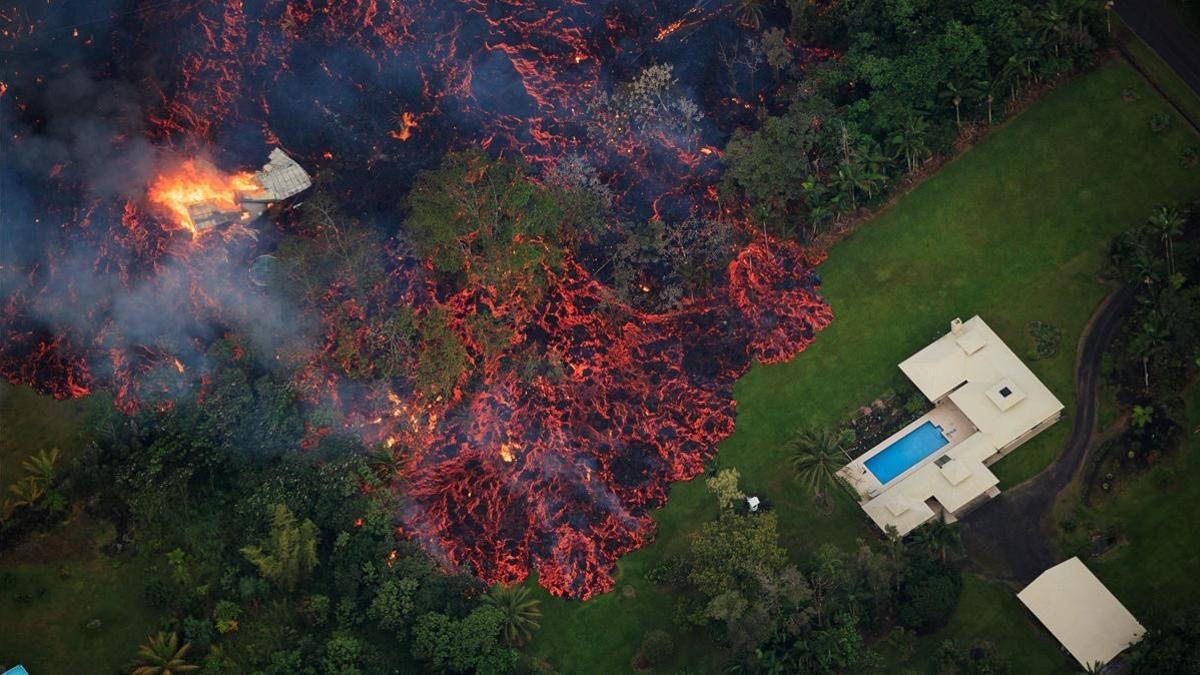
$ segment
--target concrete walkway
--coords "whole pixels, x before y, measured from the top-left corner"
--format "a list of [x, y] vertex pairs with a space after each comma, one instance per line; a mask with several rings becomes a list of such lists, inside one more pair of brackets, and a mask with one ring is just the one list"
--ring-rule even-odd
[[1200, 41], [1158, 0], [1118, 0], [1115, 9], [1120, 18], [1145, 42], [1200, 96]]
[[1046, 569], [1058, 562], [1049, 543], [1051, 533], [1048, 517], [1060, 492], [1070, 483], [1082, 465], [1096, 426], [1096, 387], [1101, 357], [1133, 303], [1133, 291], [1123, 287], [1110, 295], [1097, 310], [1085, 330], [1076, 367], [1076, 403], [1073, 428], [1064, 450], [1057, 460], [1035, 477], [1002, 493], [965, 517], [962, 523], [963, 541], [971, 559], [994, 575], [1025, 585]]

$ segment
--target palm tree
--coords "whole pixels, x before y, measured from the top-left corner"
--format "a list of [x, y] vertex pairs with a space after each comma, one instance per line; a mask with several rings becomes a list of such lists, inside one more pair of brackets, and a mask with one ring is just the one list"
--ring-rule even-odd
[[534, 631], [540, 627], [541, 610], [539, 600], [529, 597], [529, 589], [523, 586], [506, 586], [498, 584], [490, 589], [483, 599], [485, 604], [498, 608], [504, 616], [504, 631], [507, 641], [513, 645], [523, 644], [531, 638]]
[[31, 506], [45, 494], [45, 487], [33, 476], [26, 476], [21, 479], [9, 485], [8, 490], [17, 498], [13, 503], [13, 508], [20, 506]]
[[884, 166], [887, 162], [887, 158], [880, 152], [876, 143], [872, 142], [857, 150], [852, 160], [857, 169], [859, 180], [858, 188], [865, 192], [868, 200], [872, 198], [875, 189], [886, 182], [887, 177], [884, 171]]
[[990, 127], [993, 123], [993, 105], [997, 83], [988, 79], [982, 79], [974, 83], [974, 89], [979, 95], [982, 101], [986, 103], [988, 124]]
[[385, 447], [378, 450], [370, 455], [368, 459], [368, 465], [380, 480], [388, 484], [401, 472], [404, 463], [399, 453]]
[[1010, 60], [1016, 63], [1016, 73], [1022, 78], [1038, 80], [1034, 66], [1038, 62], [1041, 55], [1041, 46], [1035, 38], [1027, 36], [1017, 42]]
[[763, 17], [767, 0], [741, 0], [736, 12], [738, 21], [747, 26], [756, 29], [760, 28]]
[[1063, 37], [1070, 32], [1069, 18], [1059, 2], [1055, 0], [1046, 5], [1037, 15], [1035, 19], [1040, 35], [1045, 39], [1054, 39], [1055, 56], [1060, 55], [1060, 47], [1063, 41]]
[[933, 520], [919, 528], [914, 534], [914, 543], [921, 547], [925, 548], [930, 555], [945, 563], [950, 556], [958, 552], [962, 546], [960, 532], [946, 521], [944, 512], [940, 518]]
[[857, 208], [857, 191], [864, 186], [864, 179], [857, 165], [853, 163], [843, 163], [833, 177], [833, 182], [836, 192], [843, 196], [849, 198], [852, 210]]
[[1182, 235], [1182, 227], [1185, 221], [1184, 217], [1176, 208], [1169, 206], [1160, 206], [1151, 217], [1149, 222], [1163, 242], [1165, 258], [1167, 262], [1168, 275], [1173, 275], [1175, 271], [1173, 256], [1173, 238]]
[[999, 74], [999, 80], [1010, 88], [1010, 101], [1016, 101], [1018, 87], [1020, 86], [1024, 71], [1022, 64], [1014, 53], [1006, 61], [1002, 67]]
[[948, 81], [944, 86], [942, 97], [950, 101], [955, 109], [956, 117], [956, 125], [961, 128], [961, 117], [960, 110], [963, 100], [971, 95], [971, 90], [968, 86], [952, 81]]
[[894, 132], [888, 139], [889, 144], [894, 148], [897, 156], [904, 155], [909, 172], [914, 172], [918, 158], [929, 155], [929, 150], [925, 142], [925, 138], [928, 132], [928, 123], [924, 117], [915, 114], [909, 116], [902, 127]]
[[184, 643], [181, 648], [178, 643], [178, 636], [175, 632], [168, 635], [162, 631], [155, 636], [149, 637], [147, 643], [139, 647], [136, 660], [131, 675], [169, 675], [198, 670], [199, 666], [188, 664], [185, 659], [187, 654], [191, 647], [190, 643]]
[[791, 454], [791, 462], [797, 482], [811, 490], [816, 500], [825, 501], [827, 487], [837, 489], [842, 485], [836, 472], [845, 461], [846, 457], [839, 445], [836, 436], [828, 430], [807, 430], [798, 434], [788, 443]]
[[34, 479], [44, 488], [48, 487], [53, 481], [55, 474], [55, 466], [60, 455], [60, 449], [53, 448], [48, 451], [44, 449], [28, 458], [22, 463], [22, 467], [26, 470], [28, 477]]
[[1074, 40], [1074, 46], [1078, 49], [1081, 45], [1087, 33], [1084, 26], [1084, 20], [1090, 13], [1094, 5], [1096, 4], [1094, 0], [1067, 0], [1066, 12], [1069, 18], [1073, 18], [1076, 24], [1072, 32]]

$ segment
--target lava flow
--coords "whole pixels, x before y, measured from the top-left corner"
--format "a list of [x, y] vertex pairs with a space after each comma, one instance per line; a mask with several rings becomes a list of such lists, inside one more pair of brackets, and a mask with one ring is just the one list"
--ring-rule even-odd
[[[202, 376], [204, 347], [228, 331], [249, 335], [271, 366], [286, 364], [304, 401], [335, 411], [332, 423], [310, 431], [305, 447], [332, 430], [349, 430], [397, 455], [404, 505], [398, 526], [448, 565], [467, 568], [488, 582], [518, 582], [532, 572], [551, 593], [584, 599], [612, 588], [616, 559], [653, 538], [652, 510], [665, 504], [670, 483], [696, 477], [734, 425], [733, 383], [754, 361], [781, 362], [801, 351], [833, 317], [815, 291], [818, 253], [766, 239], [738, 222], [741, 247], [703, 292], [649, 312], [619, 300], [612, 291], [611, 250], [628, 222], [739, 221], [740, 206], [719, 201], [720, 149], [735, 127], [755, 124], [754, 104], [780, 106], [766, 76], [720, 60], [720, 45], [744, 45], [747, 35], [733, 20], [729, 2], [693, 4], [682, 0], [536, 3], [423, 0], [272, 0], [256, 3], [201, 0], [147, 5], [132, 13], [116, 2], [100, 22], [49, 14], [5, 35], [6, 50], [45, 54], [42, 72], [20, 73], [0, 100], [5, 120], [19, 121], [14, 138], [30, 207], [20, 213], [38, 224], [38, 244], [2, 260], [5, 331], [0, 374], [64, 398], [111, 386], [125, 409], [192, 390], [177, 385]], [[495, 156], [519, 157], [538, 181], [572, 160], [586, 162], [609, 196], [614, 216], [609, 231], [541, 272], [544, 284], [500, 289], [472, 271], [463, 290], [448, 291], [433, 280], [429, 261], [412, 259], [399, 228], [406, 214], [402, 196], [420, 170], [434, 167], [448, 151], [481, 147]], [[282, 235], [306, 236], [286, 211], [263, 237], [199, 238], [188, 207], [199, 200], [230, 208], [250, 175], [172, 158], [210, 155], [223, 167], [250, 166], [276, 145], [325, 178], [326, 192], [384, 239], [373, 261], [383, 271], [364, 291], [349, 278], [335, 277], [312, 307], [294, 307], [247, 283], [245, 269]], [[369, 364], [347, 363], [346, 342], [366, 353], [384, 340], [374, 326], [401, 304], [423, 317], [438, 314], [464, 346], [468, 365], [450, 394], [428, 398]], [[107, 113], [99, 154], [58, 121], [86, 108]], [[100, 155], [134, 186], [111, 187], [104, 168], [86, 170]], [[480, 335], [481, 316], [504, 327], [502, 341]], [[84, 70], [131, 83], [117, 85], [85, 82]], [[42, 29], [80, 21], [79, 36]], [[825, 55], [796, 49], [797, 66]], [[57, 153], [39, 152], [47, 137], [63, 146]], [[658, 292], [654, 278], [640, 286], [647, 296]]]

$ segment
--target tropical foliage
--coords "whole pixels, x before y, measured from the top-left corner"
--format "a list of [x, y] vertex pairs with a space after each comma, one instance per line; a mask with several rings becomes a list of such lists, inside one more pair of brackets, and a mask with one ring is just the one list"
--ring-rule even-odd
[[146, 643], [139, 647], [134, 667], [131, 671], [131, 675], [171, 675], [175, 673], [193, 672], [200, 668], [196, 665], [190, 664], [185, 660], [191, 647], [190, 643], [185, 643], [180, 647], [177, 633], [159, 633], [157, 635], [149, 637]]
[[829, 491], [841, 488], [843, 484], [837, 473], [838, 469], [847, 463], [848, 459], [841, 447], [838, 437], [832, 432], [826, 429], [810, 429], [798, 433], [789, 443], [791, 462], [798, 483], [812, 492], [815, 498], [824, 501]]
[[271, 521], [268, 541], [261, 545], [246, 546], [240, 550], [246, 558], [257, 567], [262, 575], [287, 590], [293, 590], [299, 581], [310, 574], [317, 564], [316, 543], [317, 528], [310, 519], [299, 523], [290, 510], [283, 504], [275, 504], [270, 513]]
[[499, 610], [503, 619], [503, 634], [510, 645], [520, 645], [529, 641], [540, 626], [541, 611], [539, 606], [540, 602], [530, 596], [529, 589], [523, 586], [511, 586], [497, 585], [492, 587], [484, 597], [484, 603]]
[[[814, 236], [864, 206], [878, 205], [895, 185], [919, 170], [929, 156], [950, 151], [958, 138], [980, 123], [990, 125], [1018, 106], [1025, 92], [1092, 62], [1096, 47], [1108, 37], [1102, 4], [1083, 2], [916, 0], [909, 2], [868, 1], [833, 3], [789, 2], [792, 44], [825, 44], [845, 54], [842, 59], [791, 71], [791, 106], [784, 114], [766, 119], [758, 130], [735, 132], [726, 149], [726, 188], [747, 198], [760, 225], [783, 235]], [[743, 2], [740, 7], [745, 22], [754, 26], [760, 16], [759, 3]]]

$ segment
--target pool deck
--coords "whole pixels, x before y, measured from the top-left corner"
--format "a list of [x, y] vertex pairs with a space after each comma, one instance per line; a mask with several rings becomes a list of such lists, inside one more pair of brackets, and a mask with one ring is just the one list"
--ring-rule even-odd
[[838, 472], [857, 493], [861, 499], [870, 499], [882, 492], [884, 485], [866, 466], [866, 461], [878, 454], [909, 433], [927, 422], [931, 422], [940, 429], [948, 443], [914, 464], [892, 480], [889, 484], [902, 480], [926, 464], [935, 461], [976, 431], [968, 418], [951, 403], [947, 402], [934, 408], [879, 443], [844, 467]]

